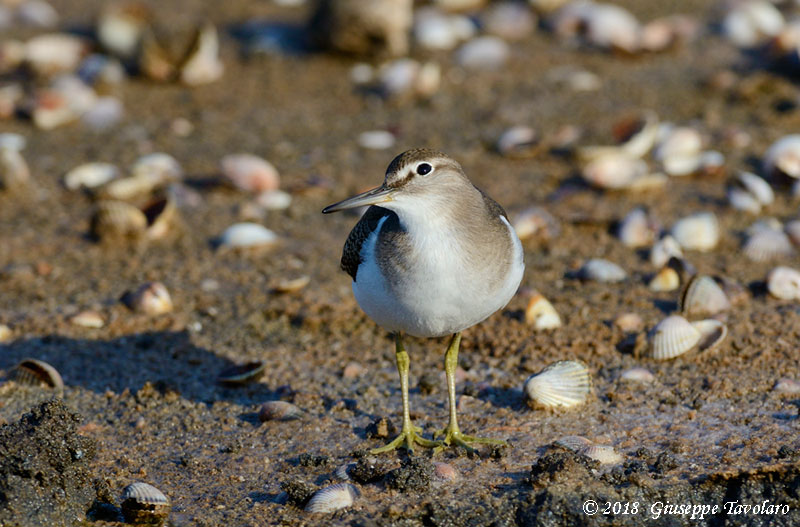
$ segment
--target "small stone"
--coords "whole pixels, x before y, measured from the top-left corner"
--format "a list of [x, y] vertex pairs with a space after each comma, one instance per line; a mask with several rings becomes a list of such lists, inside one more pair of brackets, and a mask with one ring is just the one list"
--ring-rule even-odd
[[395, 136], [390, 132], [382, 130], [362, 132], [358, 138], [358, 144], [363, 148], [374, 150], [385, 150], [393, 147], [395, 143]]
[[363, 374], [367, 370], [362, 365], [356, 362], [349, 362], [344, 368], [342, 374], [344, 378], [349, 379], [353, 379], [358, 377]]

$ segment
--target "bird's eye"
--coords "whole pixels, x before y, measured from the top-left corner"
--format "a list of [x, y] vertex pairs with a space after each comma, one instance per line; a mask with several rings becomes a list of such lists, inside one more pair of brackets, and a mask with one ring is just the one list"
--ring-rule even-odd
[[428, 163], [420, 163], [416, 168], [416, 173], [423, 176], [429, 174], [433, 169], [433, 167]]

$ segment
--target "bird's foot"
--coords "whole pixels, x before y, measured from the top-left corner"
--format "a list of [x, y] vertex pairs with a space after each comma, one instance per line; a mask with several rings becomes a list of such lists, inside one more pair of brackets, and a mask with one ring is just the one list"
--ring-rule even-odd
[[456, 427], [449, 425], [445, 428], [434, 433], [434, 439], [440, 436], [444, 436], [444, 438], [436, 448], [436, 452], [443, 450], [445, 446], [463, 447], [468, 453], [473, 454], [477, 452], [471, 444], [485, 444], [503, 446], [508, 446], [507, 442], [501, 439], [473, 436], [464, 434]]
[[379, 454], [392, 451], [400, 447], [403, 447], [413, 453], [415, 443], [425, 448], [435, 448], [441, 446], [442, 442], [438, 441], [428, 440], [421, 436], [422, 428], [414, 426], [404, 426], [400, 434], [393, 440], [385, 446], [373, 449], [369, 452], [372, 454]]

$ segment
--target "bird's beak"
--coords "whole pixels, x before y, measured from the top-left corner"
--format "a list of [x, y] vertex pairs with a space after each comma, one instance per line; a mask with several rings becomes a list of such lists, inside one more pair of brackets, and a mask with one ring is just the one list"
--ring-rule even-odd
[[392, 196], [394, 189], [382, 185], [382, 186], [375, 188], [334, 204], [328, 206], [322, 210], [322, 213], [330, 213], [364, 206], [375, 205], [387, 202], [392, 200]]

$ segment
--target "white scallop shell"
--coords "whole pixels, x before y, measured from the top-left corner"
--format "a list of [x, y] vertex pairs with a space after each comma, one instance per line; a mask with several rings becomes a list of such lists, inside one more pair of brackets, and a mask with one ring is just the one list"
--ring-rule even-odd
[[643, 247], [652, 243], [655, 233], [650, 219], [646, 211], [641, 208], [636, 208], [629, 212], [621, 221], [618, 228], [618, 237], [626, 247], [636, 248]]
[[627, 277], [627, 273], [619, 265], [604, 259], [591, 259], [583, 265], [578, 274], [583, 279], [607, 283], [624, 281]]
[[142, 504], [153, 505], [164, 505], [169, 504], [168, 498], [157, 488], [149, 484], [142, 482], [134, 482], [124, 488], [121, 497], [122, 501], [133, 499]]
[[664, 360], [673, 358], [683, 354], [695, 347], [701, 339], [701, 333], [695, 328], [684, 318], [678, 315], [673, 315], [664, 319], [654, 327], [651, 342], [651, 356], [658, 360]]
[[711, 316], [731, 309], [731, 304], [727, 296], [721, 286], [712, 277], [705, 275], [695, 275], [688, 283], [680, 299], [680, 308], [682, 313], [688, 317], [699, 316]]
[[717, 244], [719, 240], [719, 224], [715, 215], [710, 212], [701, 212], [690, 215], [679, 220], [672, 227], [671, 234], [683, 249], [705, 252], [712, 250]]
[[536, 330], [550, 329], [559, 328], [562, 324], [560, 316], [550, 302], [543, 296], [537, 293], [530, 300], [525, 310], [525, 319], [528, 324], [532, 324]]
[[779, 266], [770, 271], [767, 277], [767, 288], [770, 294], [779, 299], [792, 300], [800, 300], [800, 271], [793, 268], [783, 266]]
[[680, 244], [670, 235], [665, 235], [664, 237], [656, 242], [651, 249], [650, 254], [650, 260], [652, 265], [656, 267], [663, 267], [673, 257], [682, 258], [683, 255]]
[[763, 0], [748, 0], [737, 4], [727, 13], [722, 23], [723, 34], [735, 45], [739, 47], [752, 47], [764, 42], [770, 37], [777, 35], [786, 23], [780, 11], [770, 2]]
[[702, 351], [708, 351], [718, 346], [725, 338], [728, 332], [727, 326], [718, 320], [714, 319], [708, 319], [692, 322], [693, 327], [700, 332], [701, 336], [697, 347]]
[[338, 483], [321, 489], [315, 492], [305, 507], [305, 512], [318, 513], [328, 513], [352, 506], [354, 502], [361, 494], [356, 487], [351, 484], [345, 483]]
[[524, 384], [524, 390], [529, 402], [547, 407], [569, 407], [581, 404], [585, 402], [591, 390], [591, 375], [586, 365], [580, 361], [559, 361], [545, 368], [539, 373], [530, 377]]
[[702, 136], [699, 131], [689, 127], [675, 127], [668, 130], [660, 139], [653, 153], [655, 159], [662, 164], [666, 173], [670, 175], [677, 176], [689, 174], [697, 170], [701, 165]]
[[764, 262], [787, 257], [794, 253], [794, 249], [788, 236], [784, 231], [770, 228], [758, 228], [748, 238], [743, 247], [743, 251], [748, 258], [757, 262]]
[[585, 14], [583, 21], [585, 25], [585, 38], [588, 43], [599, 47], [624, 51], [630, 53], [638, 51], [641, 26], [637, 19], [627, 10], [617, 5], [596, 3], [591, 4], [592, 8]]
[[737, 177], [737, 180], [741, 185], [745, 189], [763, 205], [768, 205], [774, 202], [774, 191], [767, 181], [755, 174], [748, 172], [740, 172]]
[[763, 168], [764, 174], [768, 176], [777, 171], [794, 178], [800, 178], [800, 134], [792, 134], [783, 137], [774, 142], [768, 149], [763, 158]]
[[223, 248], [242, 248], [274, 245], [278, 240], [278, 236], [272, 231], [257, 223], [245, 222], [241, 222], [230, 226], [223, 232], [219, 239], [219, 246]]
[[555, 441], [554, 444], [568, 450], [575, 452], [580, 452], [593, 444], [590, 440], [582, 436], [574, 435], [565, 436]]

